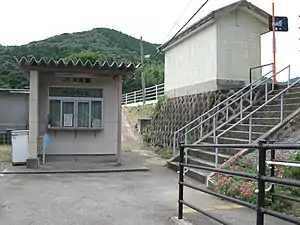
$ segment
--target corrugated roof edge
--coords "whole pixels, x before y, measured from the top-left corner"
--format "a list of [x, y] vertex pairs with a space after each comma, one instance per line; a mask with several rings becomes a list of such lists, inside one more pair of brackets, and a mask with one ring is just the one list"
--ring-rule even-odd
[[28, 57], [22, 57], [20, 60], [16, 57], [14, 57], [16, 61], [21, 67], [24, 66], [28, 66], [32, 67], [34, 66], [55, 67], [77, 67], [95, 69], [99, 68], [99, 69], [120, 70], [130, 70], [132, 71], [136, 69], [141, 65], [137, 63], [137, 65], [132, 62], [128, 63], [123, 63], [125, 62], [118, 63], [115, 61], [111, 63], [110, 63], [106, 61], [100, 61], [98, 60], [94, 62], [92, 62], [89, 60], [84, 61], [80, 60], [74, 61], [70, 59], [66, 61], [62, 59], [56, 60], [52, 58], [48, 59], [44, 58], [37, 59], [34, 57], [26, 58]]
[[197, 28], [203, 25], [211, 20], [215, 18], [215, 14], [224, 11], [228, 10], [231, 11], [236, 9], [241, 6], [246, 7], [258, 14], [264, 17], [267, 17], [272, 16], [266, 12], [258, 7], [249, 2], [245, 0], [241, 0], [239, 1], [238, 1], [213, 11], [190, 26], [183, 31], [179, 33], [176, 37], [168, 41], [157, 48], [158, 51], [162, 51], [170, 45], [176, 42]]

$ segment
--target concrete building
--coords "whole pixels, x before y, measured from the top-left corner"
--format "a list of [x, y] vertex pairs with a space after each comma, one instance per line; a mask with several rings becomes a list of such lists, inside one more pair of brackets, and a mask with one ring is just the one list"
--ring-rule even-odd
[[240, 86], [249, 81], [249, 68], [261, 65], [261, 35], [267, 32], [269, 28], [268, 24], [270, 15], [266, 12], [248, 2], [243, 0], [224, 7], [214, 11], [191, 26], [179, 34], [173, 40], [169, 41], [158, 48], [165, 52], [165, 93], [167, 97], [175, 97], [233, 87]]
[[75, 161], [94, 161], [98, 162], [107, 161], [115, 161], [120, 162], [121, 158], [121, 108], [122, 86], [122, 75], [131, 73], [137, 68], [134, 64], [98, 62], [92, 63], [89, 61], [84, 62], [80, 61], [74, 62], [70, 60], [66, 62], [62, 60], [57, 61], [41, 59], [41, 60], [23, 58], [17, 61], [23, 72], [29, 76], [30, 82], [29, 113], [29, 158], [26, 165], [38, 166], [38, 138], [46, 133], [49, 134], [51, 143], [50, 148], [46, 150], [46, 160]]

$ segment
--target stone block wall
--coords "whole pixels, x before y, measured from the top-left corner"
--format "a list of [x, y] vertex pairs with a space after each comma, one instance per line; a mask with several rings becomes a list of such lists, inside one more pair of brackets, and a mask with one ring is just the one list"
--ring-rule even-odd
[[[147, 134], [153, 144], [164, 147], [173, 147], [173, 140], [174, 132], [191, 122], [221, 103], [222, 102], [240, 89], [234, 89], [232, 90], [220, 90], [213, 92], [202, 93], [166, 99], [157, 110], [159, 111], [152, 119], [151, 123], [147, 130]], [[240, 101], [238, 101], [229, 106], [229, 117], [240, 112]], [[189, 142], [193, 142], [199, 139], [200, 126], [188, 135]], [[217, 126], [225, 122], [226, 116], [226, 112], [224, 109], [222, 112], [217, 114], [216, 118]], [[212, 117], [205, 122], [202, 132], [205, 134], [212, 129], [213, 119]], [[254, 102], [263, 96], [263, 89], [257, 88], [252, 97]], [[243, 107], [249, 106], [250, 100], [250, 94], [247, 94], [243, 100]], [[184, 135], [185, 131], [183, 129], [178, 135], [177, 143], [184, 139]], [[189, 130], [200, 123], [200, 119], [191, 124], [185, 129]], [[213, 110], [204, 117], [207, 118], [214, 114], [218, 110]], [[249, 90], [248, 89], [238, 94], [236, 98]], [[226, 103], [219, 106], [219, 110], [225, 107]]]

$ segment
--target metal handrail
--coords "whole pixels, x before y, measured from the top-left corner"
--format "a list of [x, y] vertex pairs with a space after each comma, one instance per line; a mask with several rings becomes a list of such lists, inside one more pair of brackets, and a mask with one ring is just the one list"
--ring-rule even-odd
[[[158, 97], [164, 94], [164, 83], [162, 84], [160, 84], [153, 86], [145, 88], [145, 100], [147, 101], [154, 100], [158, 100]], [[122, 104], [125, 105], [134, 103], [138, 103], [143, 101], [143, 90], [141, 89], [139, 90], [123, 94], [122, 95]]]
[[[202, 118], [210, 113], [216, 109], [218, 109], [218, 112], [221, 112], [220, 111], [219, 107], [230, 100], [233, 100], [233, 97], [237, 97], [235, 96], [241, 93], [246, 89], [253, 86], [255, 83], [268, 75], [272, 72], [273, 72], [273, 68], [271, 71], [265, 74], [261, 77], [256, 79], [256, 80], [249, 84], [245, 86], [237, 92], [236, 92], [211, 109], [207, 111], [203, 114], [187, 124], [176, 131], [174, 132], [173, 137], [173, 156], [175, 156], [176, 152], [176, 137], [178, 133], [184, 130], [191, 125], [197, 121], [201, 120]], [[257, 86], [261, 85], [264, 81], [261, 81]], [[221, 111], [225, 108], [229, 107], [229, 105], [221, 109]], [[273, 65], [272, 63], [268, 65]], [[258, 68], [260, 67], [256, 67], [254, 68]], [[270, 76], [273, 77], [274, 75]], [[197, 127], [199, 127], [198, 124]], [[267, 65], [262, 65], [265, 66]], [[274, 89], [274, 84], [273, 87]], [[248, 91], [247, 93], [249, 93]]]
[[273, 65], [275, 64], [273, 63], [270, 63], [266, 64], [258, 66], [253, 67], [249, 69], [249, 78], [250, 84], [252, 81], [252, 72], [253, 70], [261, 68], [261, 69], [268, 66]]
[[[281, 96], [280, 119], [280, 123], [284, 122], [283, 121], [283, 94], [298, 83], [300, 82], [300, 78], [297, 80], [292, 84], [291, 85], [289, 81], [287, 84], [287, 87], [278, 93], [270, 99], [261, 105], [250, 113], [228, 128], [224, 131], [220, 133], [221, 134], [215, 136], [215, 144], [218, 144], [218, 138], [220, 137], [238, 125], [243, 122], [247, 119], [250, 118], [249, 125], [249, 143], [252, 143], [252, 118], [253, 114], [257, 112], [274, 100], [275, 100], [280, 96]], [[215, 148], [215, 166], [218, 167], [218, 148]], [[279, 72], [275, 74], [278, 74], [286, 70], [287, 68], [289, 71], [288, 80], [290, 80], [290, 70], [291, 66], [289, 65]]]
[[[251, 89], [246, 92], [242, 95], [235, 99], [235, 100], [228, 104], [224, 107], [223, 108], [218, 110], [218, 111], [211, 115], [203, 121], [202, 121], [194, 127], [187, 131], [186, 131], [185, 135], [186, 135], [191, 132], [195, 129], [202, 125], [207, 121], [215, 116], [221, 112], [225, 109], [226, 109], [230, 106], [235, 103], [239, 100], [243, 98], [245, 96], [249, 94], [251, 94], [251, 92], [261, 85], [268, 82], [268, 80], [274, 76], [274, 75], [269, 78], [263, 81], [253, 89]], [[265, 75], [267, 75], [273, 72], [273, 70], [271, 71], [270, 71]], [[243, 112], [242, 110], [239, 114]], [[249, 100], [252, 101], [252, 99]]]
[[[213, 114], [209, 117], [197, 125], [186, 132], [185, 135], [186, 135], [203, 124], [210, 119], [211, 119], [219, 113], [223, 111], [224, 108], [221, 109]], [[252, 92], [257, 86], [253, 89], [251, 89], [242, 95], [240, 96], [234, 101], [227, 105], [226, 106], [225, 108], [229, 107], [231, 105], [241, 99], [246, 95]], [[244, 112], [250, 108], [251, 107], [251, 103], [250, 106], [246, 107], [245, 107], [236, 115], [232, 117], [232, 119], [236, 118], [239, 115]], [[268, 79], [261, 82], [260, 85], [264, 84], [262, 83], [268, 84], [268, 80], [269, 80], [274, 77], [274, 73], [273, 75], [268, 78]], [[287, 66], [276, 73], [277, 76], [279, 74], [288, 68], [290, 66]], [[266, 86], [265, 91], [265, 101], [267, 101], [267, 97], [268, 91]], [[228, 118], [225, 124], [224, 122], [221, 127], [222, 127], [231, 121]], [[219, 129], [219, 128], [216, 127], [215, 129], [208, 133], [209, 134], [210, 134]], [[272, 81], [272, 88], [274, 91], [274, 84]], [[265, 76], [272, 72], [273, 72], [273, 70], [269, 72], [265, 75]], [[252, 97], [251, 96], [250, 101], [252, 101]], [[196, 143], [199, 142], [198, 140]], [[270, 64], [265, 64], [268, 65]], [[289, 86], [289, 81], [288, 84]]]

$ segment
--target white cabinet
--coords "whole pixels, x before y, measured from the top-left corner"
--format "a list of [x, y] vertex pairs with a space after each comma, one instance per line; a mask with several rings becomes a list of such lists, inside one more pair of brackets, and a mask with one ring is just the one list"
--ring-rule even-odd
[[29, 146], [28, 142], [29, 132], [28, 130], [15, 130], [11, 132], [12, 144], [12, 163], [13, 165], [18, 164], [22, 164], [26, 163], [26, 161], [29, 155], [29, 150], [28, 152], [29, 147], [27, 146]]

